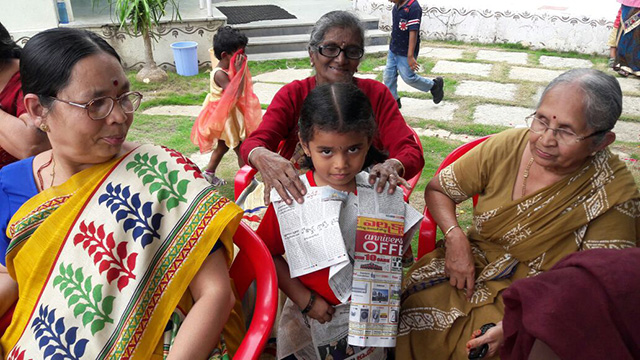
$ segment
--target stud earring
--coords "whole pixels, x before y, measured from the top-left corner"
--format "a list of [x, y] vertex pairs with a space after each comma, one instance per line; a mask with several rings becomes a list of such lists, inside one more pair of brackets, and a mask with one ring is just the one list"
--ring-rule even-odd
[[50, 129], [47, 124], [42, 123], [39, 127], [40, 130], [44, 132], [48, 132]]

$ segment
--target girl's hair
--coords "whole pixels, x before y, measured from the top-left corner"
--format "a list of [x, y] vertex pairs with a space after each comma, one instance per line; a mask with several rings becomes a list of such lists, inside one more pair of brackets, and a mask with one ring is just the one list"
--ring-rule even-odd
[[49, 106], [53, 100], [49, 97], [54, 97], [68, 85], [73, 68], [77, 62], [84, 58], [95, 54], [104, 53], [109, 54], [121, 62], [119, 55], [106, 41], [94, 33], [84, 30], [69, 28], [55, 28], [38, 33], [29, 40], [24, 47], [21, 58], [20, 67], [23, 94], [33, 93], [38, 95], [43, 106]]
[[[332, 83], [318, 86], [311, 91], [304, 101], [299, 122], [299, 132], [302, 143], [307, 143], [311, 141], [316, 130], [343, 133], [356, 132], [364, 134], [371, 141], [376, 133], [377, 128], [372, 107], [368, 98], [354, 83]], [[387, 156], [371, 145], [368, 152], [363, 169], [375, 163], [384, 161]], [[313, 169], [313, 165], [310, 158], [306, 156], [303, 166]]]
[[0, 22], [0, 65], [8, 62], [13, 59], [19, 59], [23, 49], [14, 42], [6, 28]]
[[318, 47], [324, 40], [326, 32], [333, 28], [338, 28], [349, 29], [360, 35], [360, 46], [364, 49], [365, 29], [363, 23], [356, 15], [347, 11], [338, 10], [325, 13], [316, 23], [312, 29], [308, 46], [309, 50], [313, 52], [318, 52]]
[[213, 48], [215, 57], [219, 60], [221, 60], [222, 52], [226, 52], [230, 55], [239, 49], [246, 47], [248, 43], [248, 38], [240, 31], [229, 26], [224, 26], [219, 28], [213, 39]]

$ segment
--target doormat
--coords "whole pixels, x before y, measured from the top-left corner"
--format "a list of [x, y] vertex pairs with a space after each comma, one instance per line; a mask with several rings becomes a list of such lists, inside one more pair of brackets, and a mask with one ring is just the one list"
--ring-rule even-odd
[[285, 10], [284, 9], [274, 5], [257, 5], [255, 6], [218, 6], [217, 9], [221, 11], [227, 18], [227, 24], [231, 25], [248, 23], [263, 20], [288, 19], [296, 19], [296, 17]]

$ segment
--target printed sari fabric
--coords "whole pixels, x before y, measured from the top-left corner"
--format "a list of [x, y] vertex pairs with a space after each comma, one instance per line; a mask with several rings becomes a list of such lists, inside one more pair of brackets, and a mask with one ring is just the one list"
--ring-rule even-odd
[[458, 203], [478, 193], [480, 201], [474, 210], [473, 225], [468, 234], [475, 260], [476, 283], [472, 298], [468, 302], [464, 291], [453, 288], [444, 272], [444, 248], [439, 248], [422, 258], [410, 269], [404, 281], [397, 351], [399, 359], [419, 358], [421, 354], [428, 354], [430, 359], [466, 359], [465, 345], [473, 331], [486, 323], [501, 321], [504, 311], [501, 294], [514, 280], [534, 276], [549, 269], [562, 258], [573, 252], [597, 248], [621, 249], [636, 246], [640, 235], [640, 198], [633, 178], [623, 163], [607, 149], [598, 152], [580, 169], [556, 183], [526, 197], [512, 201], [516, 170], [528, 141], [528, 129], [513, 129], [496, 135], [471, 151], [439, 174], [440, 184], [449, 197]]
[[89, 168], [75, 175], [63, 185], [46, 190], [30, 200], [14, 215], [8, 230], [12, 240], [7, 251], [7, 270], [19, 284], [20, 295], [11, 325], [0, 341], [3, 353], [11, 358], [36, 359], [162, 359], [162, 336], [177, 307], [186, 314], [192, 302], [187, 286], [217, 242], [222, 240], [229, 263], [233, 255], [232, 237], [240, 220], [241, 210], [234, 204], [219, 195], [202, 177], [196, 166], [177, 152], [169, 149], [149, 145], [139, 147], [121, 158]]
[[620, 64], [621, 69], [633, 75], [640, 76], [640, 31], [638, 27], [640, 24], [640, 8], [636, 8], [624, 5], [621, 5], [621, 14], [620, 39], [617, 48], [617, 63]]

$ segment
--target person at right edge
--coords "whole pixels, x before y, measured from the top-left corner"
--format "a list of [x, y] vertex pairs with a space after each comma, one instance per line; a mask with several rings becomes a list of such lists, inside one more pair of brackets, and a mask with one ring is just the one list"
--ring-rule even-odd
[[444, 81], [442, 77], [437, 77], [433, 79], [424, 78], [416, 73], [420, 68], [417, 59], [419, 51], [420, 37], [419, 33], [422, 14], [422, 10], [417, 0], [388, 0], [394, 4], [392, 11], [392, 31], [386, 66], [383, 77], [384, 84], [389, 88], [400, 109], [401, 103], [397, 88], [397, 78], [399, 73], [405, 83], [424, 92], [430, 91], [433, 97], [434, 104], [440, 103], [444, 95]]

